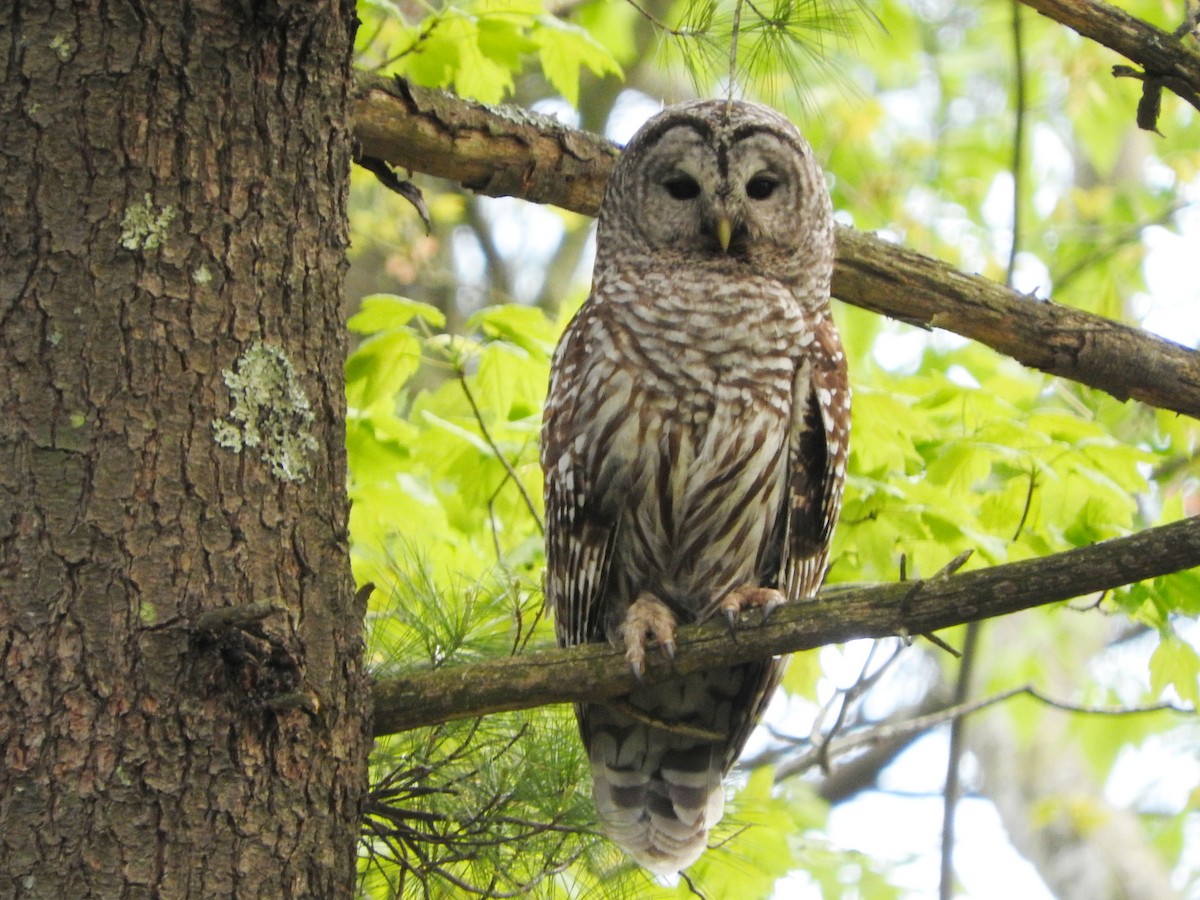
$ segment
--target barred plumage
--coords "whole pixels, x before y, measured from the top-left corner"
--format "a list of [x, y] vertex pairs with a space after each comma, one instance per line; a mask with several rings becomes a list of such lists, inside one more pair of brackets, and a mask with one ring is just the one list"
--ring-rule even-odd
[[[569, 326], [555, 355], [543, 431], [548, 560], [546, 582], [560, 644], [611, 641], [625, 647], [631, 664], [639, 671], [650, 645], [672, 654], [674, 627], [724, 613], [733, 619], [747, 606], [811, 598], [825, 575], [832, 532], [840, 506], [848, 445], [850, 396], [841, 344], [828, 310], [834, 232], [828, 191], [810, 148], [783, 116], [758, 104], [703, 101], [666, 109], [643, 126], [617, 164], [601, 211], [592, 295]], [[577, 707], [581, 733], [592, 762], [595, 798], [602, 828], [643, 866], [665, 874], [694, 863], [724, 806], [723, 780], [778, 683], [784, 661], [773, 659], [642, 687], [618, 702]]]

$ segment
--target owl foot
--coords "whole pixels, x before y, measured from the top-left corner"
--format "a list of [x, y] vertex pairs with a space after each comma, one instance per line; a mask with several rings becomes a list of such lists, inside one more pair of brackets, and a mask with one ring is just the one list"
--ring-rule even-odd
[[743, 611], [753, 608], [762, 608], [764, 621], [772, 611], [786, 602], [786, 598], [778, 589], [744, 585], [730, 590], [721, 601], [718, 608], [726, 616], [732, 634]]
[[668, 606], [652, 594], [642, 593], [628, 609], [625, 619], [620, 628], [621, 637], [626, 647], [625, 657], [635, 675], [640, 679], [644, 671], [647, 647], [656, 643], [668, 660], [673, 660], [675, 653], [674, 635], [676, 620]]

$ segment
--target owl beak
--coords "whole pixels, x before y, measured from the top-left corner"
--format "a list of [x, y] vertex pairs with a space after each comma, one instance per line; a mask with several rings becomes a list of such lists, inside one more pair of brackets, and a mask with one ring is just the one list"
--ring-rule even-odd
[[723, 253], [727, 253], [731, 242], [733, 231], [733, 226], [731, 218], [727, 215], [721, 215], [717, 220], [715, 228], [717, 239]]

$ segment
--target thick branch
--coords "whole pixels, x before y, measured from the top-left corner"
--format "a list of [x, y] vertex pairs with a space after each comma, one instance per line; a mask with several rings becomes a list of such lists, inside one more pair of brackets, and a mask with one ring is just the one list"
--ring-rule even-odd
[[565, 126], [556, 119], [513, 106], [485, 106], [442, 91], [427, 89], [398, 80], [358, 73], [352, 108], [353, 131], [362, 157], [381, 159], [397, 166], [454, 181], [478, 193], [490, 196], [513, 196], [593, 215], [597, 212], [607, 177], [620, 149], [602, 137]]
[[[1178, 80], [1194, 93], [1200, 93], [1200, 54], [1185, 45], [1180, 37], [1162, 31], [1114, 6], [1095, 0], [1020, 0], [1043, 15], [1072, 29], [1081, 35], [1111, 49], [1142, 66], [1147, 74]], [[1167, 86], [1175, 87], [1168, 81]]]
[[[838, 231], [838, 258], [833, 293], [841, 300], [911, 323], [944, 328], [981, 342], [1031, 367], [1103, 390], [1120, 399], [1136, 398], [1151, 405], [1200, 418], [1200, 355], [1185, 347], [1111, 320], [1029, 298], [982, 277], [967, 275], [943, 263], [845, 227]], [[517, 196], [590, 214], [597, 212], [617, 148], [600, 136], [568, 128], [557, 121], [510, 107], [486, 107], [440, 92], [371, 76], [360, 76], [353, 106], [355, 132], [363, 155], [456, 181], [483, 194]]]
[[[752, 617], [732, 639], [725, 625], [715, 621], [679, 630], [674, 667], [657, 657], [651, 660], [644, 678], [651, 681], [859, 638], [920, 634], [1088, 594], [1200, 565], [1200, 518], [1194, 518], [1036, 560], [1023, 561], [945, 578], [882, 585], [839, 592], [835, 599], [783, 606], [765, 624]], [[604, 644], [555, 649], [471, 665], [434, 670], [378, 683], [374, 688], [375, 734], [381, 735], [460, 718], [557, 703], [601, 700], [629, 692], [636, 684], [622, 653]]]
[[899, 319], [940, 328], [974, 339], [1030, 367], [1098, 388], [1119, 399], [1135, 398], [1153, 406], [1200, 417], [1200, 353], [1119, 322], [1046, 301], [1034, 300], [984, 277], [967, 275], [937, 260], [847, 228], [838, 231], [838, 260], [833, 283], [834, 295], [855, 305]]

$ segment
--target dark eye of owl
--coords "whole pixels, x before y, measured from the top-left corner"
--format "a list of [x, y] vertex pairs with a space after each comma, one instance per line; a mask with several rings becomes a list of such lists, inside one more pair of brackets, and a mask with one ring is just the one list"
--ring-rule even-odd
[[687, 175], [680, 174], [669, 177], [663, 184], [671, 197], [677, 200], [687, 200], [695, 198], [700, 192], [700, 186], [696, 180]]
[[756, 175], [749, 180], [746, 185], [746, 193], [749, 198], [753, 200], [764, 200], [770, 197], [774, 192], [779, 183], [773, 176], [765, 175]]

